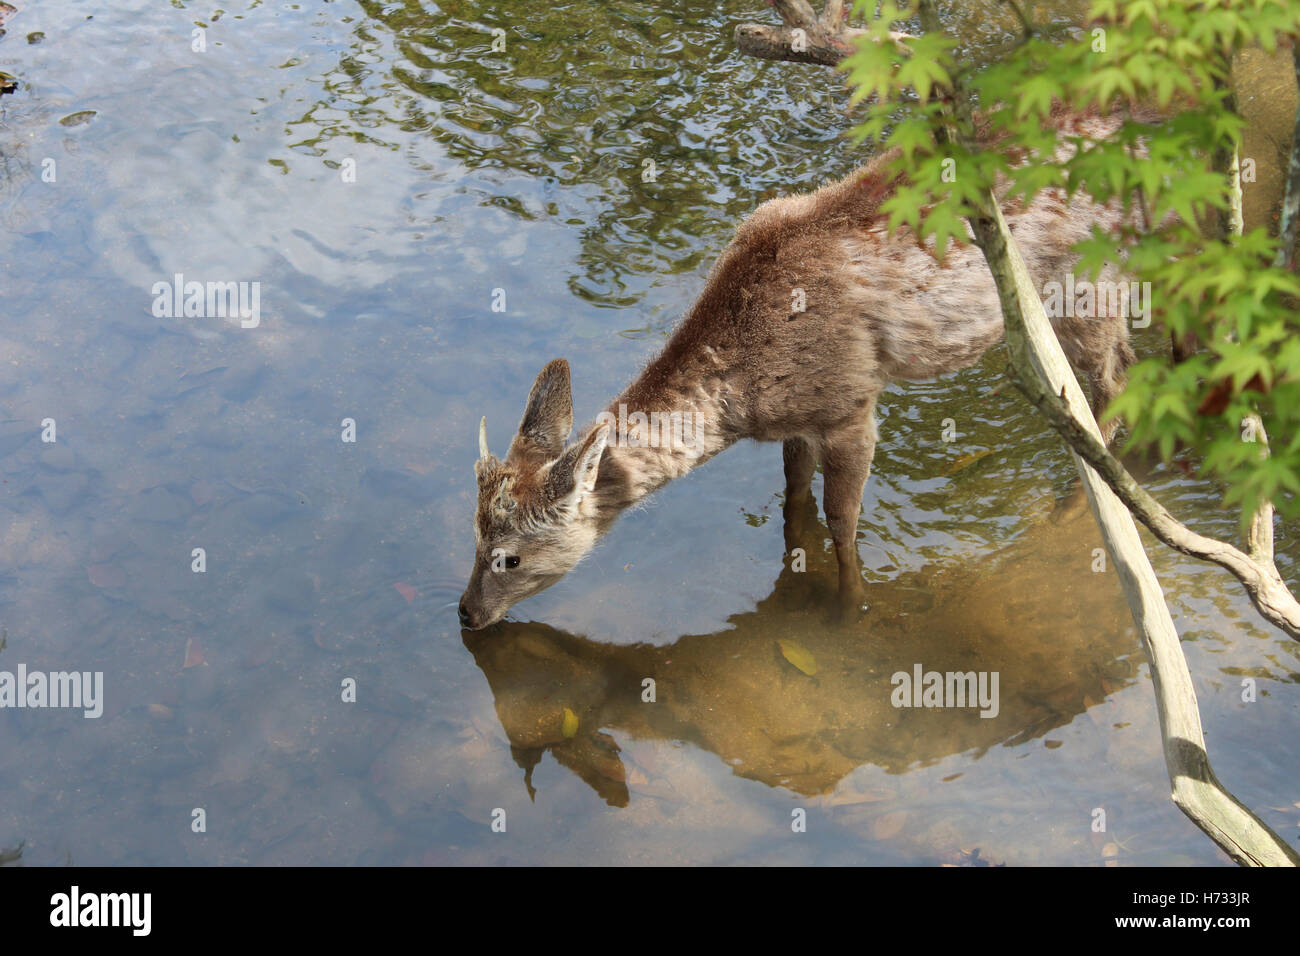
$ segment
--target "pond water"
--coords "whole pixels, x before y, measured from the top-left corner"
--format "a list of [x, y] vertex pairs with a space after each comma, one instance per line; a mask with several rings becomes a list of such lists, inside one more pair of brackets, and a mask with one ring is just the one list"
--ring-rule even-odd
[[[31, 864], [484, 864], [516, 863], [1221, 864], [1229, 862], [1170, 802], [1148, 671], [1112, 571], [1092, 570], [1100, 539], [1076, 493], [1069, 456], [1003, 378], [1001, 350], [955, 378], [889, 389], [859, 533], [871, 608], [861, 621], [836, 625], [828, 613], [835, 572], [823, 522], [806, 538], [807, 572], [789, 570], [781, 524], [782, 461], [778, 446], [740, 445], [625, 516], [591, 559], [487, 632], [461, 633], [453, 608], [471, 566], [477, 421], [486, 414], [492, 448], [506, 446], [536, 371], [557, 355], [572, 362], [576, 417], [592, 417], [661, 345], [740, 219], [763, 199], [815, 187], [864, 161], [842, 137], [853, 123], [839, 79], [822, 68], [751, 61], [733, 50], [734, 23], [773, 15], [759, 2], [312, 1], [211, 4], [59, 1], [15, 6], [0, 42], [0, 68], [21, 82], [0, 108], [0, 670], [103, 672], [103, 714], [14, 708], [0, 713], [0, 842]], [[1263, 625], [1225, 572], [1152, 548], [1191, 666], [1217, 775], [1291, 843], [1300, 835], [1298, 647]], [[890, 676], [923, 668], [1000, 674], [999, 712], [893, 708]], [[154, 285], [189, 280], [258, 283], [257, 319], [158, 315]], [[1176, 468], [1132, 463], [1168, 507], [1209, 534], [1235, 533], [1219, 489]], [[1004, 41], [1011, 26], [994, 5], [971, 4], [956, 25], [976, 57]], [[1297, 582], [1295, 528], [1279, 524], [1280, 566]], [[1152, 330], [1136, 341], [1144, 353], [1164, 346]], [[641, 701], [644, 678], [656, 680], [657, 702]], [[1256, 679], [1258, 700], [1242, 701], [1244, 677]]]

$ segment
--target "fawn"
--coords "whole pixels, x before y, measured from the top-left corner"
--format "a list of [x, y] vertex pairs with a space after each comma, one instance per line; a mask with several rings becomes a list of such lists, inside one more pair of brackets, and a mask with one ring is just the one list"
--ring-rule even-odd
[[[874, 412], [878, 395], [889, 381], [927, 379], [970, 366], [1004, 334], [996, 290], [981, 253], [972, 244], [950, 249], [942, 265], [904, 229], [889, 237], [879, 207], [896, 187], [884, 169], [893, 156], [887, 152], [843, 180], [809, 194], [765, 201], [740, 227], [714, 267], [701, 295], [662, 351], [600, 417], [566, 447], [573, 421], [568, 363], [556, 358], [539, 373], [504, 461], [488, 453], [485, 420], [480, 423], [474, 566], [457, 612], [464, 628], [480, 629], [501, 619], [511, 606], [559, 581], [631, 505], [742, 439], [783, 442], [787, 516], [795, 501], [806, 502], [817, 463], [824, 473], [824, 508], [838, 563], [840, 595], [846, 606], [856, 604], [862, 584], [856, 541], [857, 521], [877, 439]], [[1004, 212], [1037, 284], [1064, 279], [1077, 260], [1070, 247], [1088, 236], [1092, 225], [1115, 228], [1123, 217], [1117, 209], [1047, 189], [1029, 206], [1003, 202]], [[1135, 359], [1123, 314], [1086, 318], [1073, 315], [1051, 319], [1068, 359], [1089, 380], [1092, 407], [1098, 415], [1123, 387], [1125, 370]], [[1118, 122], [1095, 116], [1059, 118], [1095, 139]]]

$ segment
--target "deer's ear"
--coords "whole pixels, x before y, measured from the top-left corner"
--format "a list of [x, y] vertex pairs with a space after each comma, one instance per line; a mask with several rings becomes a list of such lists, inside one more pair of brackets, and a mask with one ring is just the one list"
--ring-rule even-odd
[[560, 455], [573, 424], [570, 373], [567, 360], [556, 359], [543, 368], [533, 385], [515, 441], [534, 445], [555, 459]]
[[607, 445], [610, 427], [607, 423], [602, 423], [592, 430], [578, 447], [574, 472], [576, 484], [581, 493], [585, 494], [594, 490], [598, 475], [600, 461]]
[[610, 425], [602, 423], [591, 430], [582, 441], [568, 449], [552, 466], [548, 483], [549, 498], [553, 501], [569, 500], [569, 504], [575, 504], [594, 489], [599, 471], [599, 466], [610, 435]]

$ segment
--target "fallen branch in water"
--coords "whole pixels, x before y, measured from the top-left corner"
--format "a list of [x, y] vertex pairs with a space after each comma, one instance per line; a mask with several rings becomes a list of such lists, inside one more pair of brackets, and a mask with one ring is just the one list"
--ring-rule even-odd
[[[783, 20], [784, 26], [780, 27], [750, 22], [739, 24], [735, 30], [735, 42], [740, 52], [760, 58], [834, 66], [854, 51], [853, 41], [865, 31], [847, 27], [844, 0], [827, 0], [821, 15], [817, 15], [808, 0], [768, 0]], [[908, 38], [908, 34], [891, 31], [891, 39], [899, 46]]]
[[[1196, 535], [1179, 525], [1128, 475], [1105, 448], [1083, 393], [1056, 339], [1035, 288], [998, 207], [992, 204], [988, 215], [972, 218], [972, 227], [996, 280], [1006, 322], [1014, 380], [1068, 442], [1092, 509], [1117, 572], [1150, 665], [1172, 796], [1179, 808], [1237, 862], [1244, 865], [1300, 865], [1300, 856], [1217, 780], [1206, 752], [1197, 701], [1181, 644], [1162, 591], [1137, 532], [1129, 507], [1145, 499], [1175, 528], [1163, 527], [1167, 533], [1186, 536], [1239, 555], [1229, 546]], [[1128, 495], [1118, 495], [1109, 482], [1113, 479]]]

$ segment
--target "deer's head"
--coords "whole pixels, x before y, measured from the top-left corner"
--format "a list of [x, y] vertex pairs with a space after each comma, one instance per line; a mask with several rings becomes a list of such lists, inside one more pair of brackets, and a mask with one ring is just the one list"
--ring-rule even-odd
[[458, 608], [461, 625], [476, 630], [500, 620], [512, 605], [556, 583], [592, 548], [599, 533], [593, 496], [600, 462], [609, 436], [609, 425], [601, 424], [589, 429], [575, 445], [564, 447], [573, 423], [569, 368], [565, 359], [549, 362], [535, 381], [518, 430], [503, 462], [488, 452], [485, 418], [479, 425], [479, 458], [475, 466], [478, 494], [474, 525], [476, 545], [474, 567]]

